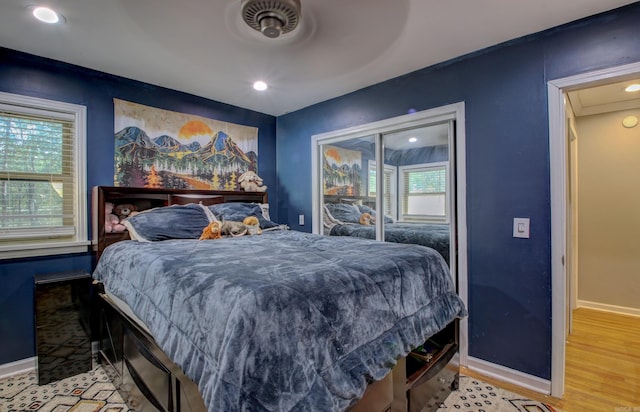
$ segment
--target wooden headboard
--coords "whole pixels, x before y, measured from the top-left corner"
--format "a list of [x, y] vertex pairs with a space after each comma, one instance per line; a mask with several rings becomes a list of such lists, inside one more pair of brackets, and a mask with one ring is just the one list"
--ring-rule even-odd
[[375, 197], [371, 196], [358, 196], [336, 195], [328, 195], [326, 194], [322, 196], [325, 203], [336, 203], [359, 204], [366, 205], [371, 207], [375, 209]]
[[124, 204], [134, 204], [141, 210], [177, 204], [198, 203], [205, 205], [211, 205], [221, 203], [237, 202], [260, 203], [264, 204], [268, 203], [267, 192], [222, 191], [175, 189], [96, 186], [92, 192], [92, 217], [93, 249], [99, 258], [105, 248], [110, 244], [130, 238], [128, 232], [115, 232], [109, 233], [105, 232], [105, 203], [110, 202], [115, 205]]

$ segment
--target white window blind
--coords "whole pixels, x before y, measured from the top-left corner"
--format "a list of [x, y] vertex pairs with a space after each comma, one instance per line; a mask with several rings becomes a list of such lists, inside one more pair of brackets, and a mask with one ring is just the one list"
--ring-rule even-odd
[[422, 165], [406, 167], [402, 167], [402, 218], [408, 220], [445, 220], [448, 218], [447, 213], [447, 164], [438, 163], [437, 165]]
[[2, 93], [0, 97], [0, 247], [1, 257], [35, 256], [45, 254], [77, 252], [66, 248], [78, 243], [87, 244], [86, 221], [86, 200], [79, 194], [84, 192], [84, 107]]

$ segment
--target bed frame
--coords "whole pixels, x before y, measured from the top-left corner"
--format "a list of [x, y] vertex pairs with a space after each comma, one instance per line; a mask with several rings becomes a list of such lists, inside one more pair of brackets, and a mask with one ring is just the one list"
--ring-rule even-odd
[[376, 201], [375, 197], [369, 196], [353, 196], [331, 195], [326, 195], [326, 194], [322, 196], [325, 203], [335, 203], [356, 204], [360, 204], [368, 206], [375, 209], [376, 205]]
[[[145, 327], [140, 324], [131, 313], [111, 296], [106, 294], [102, 284], [94, 282], [98, 319], [99, 361], [122, 396], [132, 409], [140, 411], [187, 412], [207, 411], [196, 385], [161, 350]], [[401, 358], [392, 371], [383, 380], [371, 383], [361, 400], [349, 410], [355, 412], [407, 411], [414, 412], [436, 410], [452, 390], [458, 389], [458, 366], [451, 361], [458, 350], [458, 324], [457, 320], [429, 339], [430, 346], [436, 349], [426, 357], [422, 354], [413, 352], [405, 358]], [[129, 239], [128, 232], [106, 233], [104, 229], [105, 213], [105, 203], [110, 202], [116, 205], [125, 203], [138, 204], [143, 208], [201, 202], [206, 205], [230, 202], [241, 202], [268, 203], [267, 192], [250, 192], [133, 188], [100, 186], [94, 188], [92, 195], [94, 250], [98, 259], [107, 246], [118, 241]]]

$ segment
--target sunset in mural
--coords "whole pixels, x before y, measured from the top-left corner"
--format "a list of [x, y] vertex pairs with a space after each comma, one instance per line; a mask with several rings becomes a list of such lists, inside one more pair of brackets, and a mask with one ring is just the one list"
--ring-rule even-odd
[[213, 134], [212, 129], [205, 123], [199, 120], [191, 120], [184, 124], [180, 129], [178, 133], [178, 139], [183, 140], [188, 140], [193, 139], [198, 140], [202, 140], [204, 139], [209, 140]]
[[336, 164], [340, 164], [342, 161], [338, 149], [330, 146], [328, 146], [325, 151], [325, 156], [329, 162]]

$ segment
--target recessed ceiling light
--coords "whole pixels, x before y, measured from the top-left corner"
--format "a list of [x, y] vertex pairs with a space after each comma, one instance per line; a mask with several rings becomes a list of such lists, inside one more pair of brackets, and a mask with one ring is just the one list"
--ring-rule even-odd
[[636, 116], [628, 116], [623, 119], [622, 123], [625, 128], [633, 128], [638, 125], [639, 120], [638, 119]]
[[417, 139], [416, 137], [411, 137], [410, 139], [409, 137], [409, 142], [414, 143], [418, 140]]
[[262, 91], [266, 90], [268, 88], [267, 84], [263, 81], [256, 81], [253, 85], [253, 87], [255, 90]]
[[631, 92], [640, 91], [640, 84], [632, 84], [628, 86], [625, 89], [626, 92]]
[[39, 20], [46, 23], [52, 24], [59, 23], [60, 19], [59, 15], [53, 10], [47, 7], [36, 7], [33, 11], [33, 15]]

